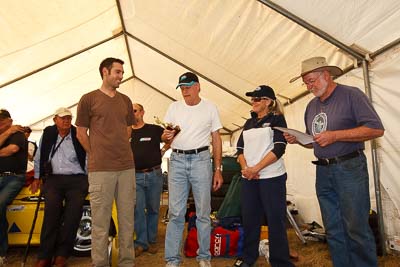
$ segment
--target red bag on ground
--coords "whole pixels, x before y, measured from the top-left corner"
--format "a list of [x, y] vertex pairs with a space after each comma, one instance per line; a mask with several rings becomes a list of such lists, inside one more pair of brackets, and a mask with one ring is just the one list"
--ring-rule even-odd
[[[210, 251], [212, 256], [219, 257], [233, 257], [240, 256], [242, 252], [242, 246], [243, 240], [241, 240], [241, 235], [243, 238], [243, 234], [240, 227], [233, 230], [229, 230], [219, 226], [213, 229], [211, 233], [210, 244]], [[184, 252], [187, 257], [196, 257], [199, 248], [197, 240], [197, 228], [193, 227], [189, 229], [185, 243]]]
[[197, 238], [197, 228], [195, 227], [193, 227], [189, 229], [185, 243], [184, 248], [184, 250], [185, 256], [190, 257], [196, 257], [199, 248]]
[[219, 227], [214, 228], [211, 234], [210, 247], [210, 251], [213, 256], [232, 257], [238, 256], [238, 251], [240, 236], [240, 229], [230, 230], [226, 229], [220, 226]]

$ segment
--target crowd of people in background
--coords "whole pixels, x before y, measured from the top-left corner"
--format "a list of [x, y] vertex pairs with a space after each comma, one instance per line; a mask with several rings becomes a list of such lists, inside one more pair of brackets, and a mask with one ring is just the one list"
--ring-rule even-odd
[[[130, 98], [118, 91], [124, 75], [123, 61], [116, 58], [105, 58], [98, 67], [103, 82], [100, 88], [82, 96], [77, 107], [76, 126], [72, 125], [72, 114], [69, 109], [61, 107], [54, 112], [54, 125], [45, 127], [38, 146], [29, 148], [27, 139], [32, 129], [13, 124], [9, 111], [0, 109], [0, 266], [3, 266], [8, 248], [6, 210], [26, 182], [27, 161], [34, 161], [34, 179], [30, 186], [32, 193], [41, 192], [45, 199], [44, 216], [40, 239], [40, 246], [36, 267], [65, 266], [71, 253], [84, 202], [89, 193], [92, 221], [92, 245], [91, 256], [93, 266], [110, 266], [108, 247], [110, 222], [114, 201], [117, 209], [118, 225], [118, 266], [134, 266], [136, 258], [146, 251], [155, 255], [160, 245], [157, 240], [160, 200], [163, 184], [161, 165], [164, 153], [171, 148], [168, 175], [169, 204], [168, 211], [169, 218], [164, 246], [166, 267], [178, 267], [183, 263], [181, 252], [187, 202], [191, 188], [195, 202], [199, 249], [196, 258], [200, 267], [211, 267], [210, 238], [211, 191], [220, 189], [223, 183], [222, 168], [222, 143], [219, 131], [222, 127], [217, 106], [200, 96], [201, 87], [197, 74], [188, 71], [180, 76], [176, 88], [181, 90], [182, 100], [174, 102], [167, 109], [164, 121], [179, 126], [179, 131], [144, 122], [145, 108], [139, 103], [133, 104]], [[378, 115], [365, 95], [358, 88], [335, 83], [333, 78], [343, 72], [337, 66], [329, 66], [324, 57], [313, 57], [302, 62], [300, 75], [291, 80], [301, 78], [314, 97], [306, 107], [304, 119], [307, 133], [313, 136], [314, 142], [303, 146], [314, 150], [316, 170], [316, 190], [328, 243], [334, 266], [377, 266], [374, 238], [368, 223], [370, 204], [367, 162], [364, 152], [364, 142], [383, 135], [384, 128]], [[286, 182], [287, 176], [283, 159], [287, 143], [298, 143], [296, 137], [273, 127], [287, 127], [282, 105], [269, 85], [261, 85], [245, 95], [251, 98], [251, 117], [245, 123], [237, 144], [237, 158], [241, 168], [241, 191], [242, 221], [244, 229], [244, 255], [233, 262], [233, 266], [242, 267], [255, 266], [259, 253], [260, 229], [263, 219], [267, 219], [269, 230], [270, 262], [272, 266], [294, 266], [289, 257], [289, 248], [285, 225], [286, 216]]]

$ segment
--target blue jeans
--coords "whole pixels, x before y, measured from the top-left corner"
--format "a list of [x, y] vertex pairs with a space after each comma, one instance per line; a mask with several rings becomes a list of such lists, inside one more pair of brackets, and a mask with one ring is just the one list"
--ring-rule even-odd
[[211, 260], [210, 247], [210, 241], [211, 223], [210, 219], [211, 203], [212, 169], [209, 151], [204, 151], [197, 154], [190, 154], [186, 155], [173, 152], [170, 158], [170, 166], [168, 179], [169, 197], [169, 222], [167, 226], [165, 245], [165, 261], [177, 264], [181, 263], [181, 258], [180, 251], [181, 249], [188, 195], [191, 187], [192, 189], [196, 210], [196, 225], [198, 233], [199, 250], [197, 260]]
[[358, 157], [344, 161], [340, 163], [323, 166], [317, 166], [316, 190], [320, 206], [323, 222], [325, 226], [329, 248], [334, 266], [340, 267], [345, 266], [364, 267], [373, 266], [377, 266], [376, 246], [373, 234], [368, 222], [370, 207], [370, 200], [367, 164], [365, 155], [363, 154]]
[[24, 185], [25, 183], [25, 174], [20, 175], [4, 176], [0, 176], [0, 256], [5, 256], [8, 248], [8, 222], [6, 216], [7, 205], [9, 205], [18, 194]]
[[135, 229], [136, 235], [135, 246], [141, 246], [147, 251], [149, 244], [155, 244], [157, 240], [158, 222], [160, 204], [160, 200], [163, 183], [163, 177], [161, 173], [161, 169], [158, 169], [151, 172], [145, 173], [136, 173], [136, 195], [135, 218]]

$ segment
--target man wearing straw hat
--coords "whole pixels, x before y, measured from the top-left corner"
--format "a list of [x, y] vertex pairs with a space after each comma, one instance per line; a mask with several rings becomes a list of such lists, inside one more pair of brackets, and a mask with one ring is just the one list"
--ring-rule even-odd
[[[302, 62], [301, 75], [292, 79], [290, 83], [301, 77], [308, 90], [316, 96], [308, 104], [304, 116], [307, 133], [314, 136], [314, 142], [305, 147], [314, 148], [314, 153], [318, 160], [311, 162], [316, 165], [316, 190], [329, 247], [334, 266], [377, 266], [376, 247], [373, 235], [368, 223], [370, 203], [367, 161], [363, 151], [365, 141], [382, 136], [384, 132], [382, 122], [365, 94], [358, 88], [335, 83], [332, 77], [342, 75], [342, 70], [335, 66], [329, 66], [324, 57], [313, 57]], [[288, 143], [297, 143], [296, 138], [288, 134], [284, 134]]]

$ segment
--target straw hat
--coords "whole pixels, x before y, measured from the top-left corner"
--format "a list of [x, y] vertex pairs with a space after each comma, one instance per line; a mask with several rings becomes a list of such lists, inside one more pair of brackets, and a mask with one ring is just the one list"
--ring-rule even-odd
[[301, 67], [301, 74], [291, 79], [290, 82], [291, 83], [295, 81], [299, 78], [307, 74], [308, 73], [319, 70], [328, 70], [331, 74], [333, 76], [338, 76], [342, 74], [343, 72], [339, 67], [335, 66], [329, 66], [326, 61], [326, 57], [313, 57], [303, 61]]

